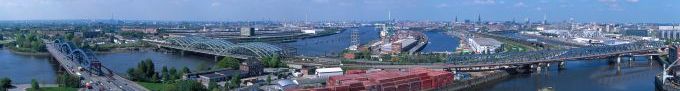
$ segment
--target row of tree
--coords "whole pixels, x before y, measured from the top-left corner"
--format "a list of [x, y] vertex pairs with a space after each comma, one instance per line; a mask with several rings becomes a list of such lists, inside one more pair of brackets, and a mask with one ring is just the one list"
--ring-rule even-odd
[[267, 57], [263, 57], [261, 61], [261, 62], [265, 67], [274, 68], [282, 67], [286, 67], [286, 64], [282, 62], [281, 58], [280, 56], [275, 54], [275, 55]]
[[39, 35], [32, 32], [28, 32], [30, 33], [20, 34], [16, 34], [15, 41], [16, 49], [20, 49], [17, 51], [28, 52], [46, 52], [46, 48]]
[[184, 74], [192, 72], [188, 69], [190, 68], [185, 67], [181, 70], [177, 70], [177, 69], [173, 67], [169, 68], [165, 66], [163, 66], [161, 71], [160, 73], [155, 71], [155, 66], [151, 59], [146, 59], [137, 64], [139, 65], [135, 68], [131, 68], [127, 70], [128, 76], [131, 78], [129, 79], [134, 81], [149, 82], [154, 82], [152, 83], [163, 82], [170, 83], [179, 79], [180, 79], [183, 74]]

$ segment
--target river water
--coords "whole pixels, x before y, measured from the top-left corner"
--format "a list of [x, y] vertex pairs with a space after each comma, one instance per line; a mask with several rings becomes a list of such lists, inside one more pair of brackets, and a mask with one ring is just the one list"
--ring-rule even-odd
[[4, 48], [0, 48], [0, 77], [9, 77], [12, 81], [12, 83], [30, 83], [31, 79], [35, 79], [41, 83], [55, 83], [56, 79], [56, 70], [51, 65], [48, 60], [48, 56], [35, 56], [19, 55], [15, 54]]
[[423, 33], [428, 37], [429, 41], [429, 42], [426, 47], [422, 49], [421, 52], [454, 52], [455, 50], [459, 45], [459, 39], [445, 34], [445, 32], [441, 31], [427, 31]]
[[359, 28], [348, 29], [337, 34], [325, 36], [318, 37], [314, 38], [302, 39], [295, 41], [296, 42], [285, 43], [285, 45], [295, 48], [296, 55], [305, 56], [335, 56], [339, 55], [342, 51], [350, 46], [352, 32], [354, 29], [358, 29], [359, 43], [365, 44], [371, 41], [379, 38], [379, 30], [373, 27], [357, 27]]
[[[126, 74], [127, 69], [135, 67], [138, 63], [147, 58], [152, 60], [157, 71], [161, 70], [162, 66], [174, 67], [179, 70], [183, 67], [187, 67], [193, 70], [197, 69], [199, 65], [211, 66], [215, 63], [212, 58], [206, 58], [189, 55], [166, 54], [166, 53], [149, 50], [143, 50], [139, 51], [132, 51], [112, 53], [105, 53], [97, 54], [97, 56], [104, 66], [109, 68], [113, 71], [122, 75]], [[52, 65], [57, 65], [49, 61], [47, 56], [31, 56], [15, 54], [9, 51], [9, 49], [0, 49], [0, 77], [8, 77], [12, 80], [14, 84], [26, 84], [30, 83], [31, 79], [35, 79], [42, 83], [50, 84], [51, 83], [56, 83], [56, 69]]]
[[[511, 75], [508, 79], [494, 83], [488, 84], [477, 90], [492, 91], [536, 91], [537, 89], [551, 87], [558, 91], [581, 91], [585, 90], [590, 91], [643, 91], [654, 90], [653, 79], [654, 75], [659, 73], [661, 69], [658, 64], [654, 63], [650, 64], [645, 57], [638, 57], [635, 62], [627, 63], [622, 64], [620, 71], [616, 65], [611, 65], [606, 61], [601, 60], [571, 61], [567, 62], [566, 70], [559, 70], [554, 67], [536, 73], [528, 74]], [[127, 69], [134, 67], [142, 60], [150, 57], [156, 65], [158, 71], [162, 66], [166, 66], [180, 68], [186, 66], [193, 70], [202, 64], [209, 66], [215, 63], [212, 58], [199, 57], [190, 55], [186, 55], [168, 54], [151, 50], [143, 50], [139, 51], [96, 54], [105, 66], [110, 68], [115, 72], [124, 74]], [[52, 65], [45, 56], [28, 56], [15, 54], [8, 51], [8, 49], [0, 49], [0, 77], [10, 77], [15, 84], [23, 84], [30, 83], [30, 79], [36, 79], [42, 83], [55, 83], [56, 73]], [[345, 48], [349, 46], [351, 31], [344, 31], [339, 34], [301, 40], [287, 44], [297, 48], [298, 55], [312, 56], [335, 55], [340, 52]], [[458, 45], [458, 40], [439, 31], [430, 31], [424, 32], [431, 41], [423, 50], [423, 52], [430, 52], [453, 51]], [[378, 38], [378, 30], [372, 27], [359, 27], [361, 44], [367, 43]]]
[[625, 61], [619, 67], [615, 64], [610, 64], [605, 60], [568, 61], [565, 70], [559, 70], [555, 67], [552, 67], [546, 70], [529, 74], [521, 74], [511, 75], [508, 79], [495, 83], [483, 85], [474, 90], [495, 91], [535, 91], [542, 88], [552, 88], [556, 91], [651, 91], [655, 90], [654, 83], [654, 76], [663, 70], [657, 62], [653, 60], [651, 64], [646, 57], [636, 57], [635, 61], [629, 63]]

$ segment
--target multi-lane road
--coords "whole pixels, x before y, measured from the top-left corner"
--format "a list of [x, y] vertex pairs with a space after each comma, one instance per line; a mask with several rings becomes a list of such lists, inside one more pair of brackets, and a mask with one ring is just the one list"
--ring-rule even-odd
[[63, 53], [58, 50], [56, 44], [48, 42], [46, 46], [49, 52], [60, 64], [69, 74], [73, 74], [78, 75], [81, 79], [81, 83], [90, 83], [91, 88], [85, 88], [80, 90], [89, 91], [147, 91], [149, 90], [133, 82], [121, 77], [118, 75], [112, 72], [105, 67], [101, 67], [105, 75], [101, 76], [97, 75], [89, 71], [83, 70], [80, 69], [81, 65], [71, 60]]

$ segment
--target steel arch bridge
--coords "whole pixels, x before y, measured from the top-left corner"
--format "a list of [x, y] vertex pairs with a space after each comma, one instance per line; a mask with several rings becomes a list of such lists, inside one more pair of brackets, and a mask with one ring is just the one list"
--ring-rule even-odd
[[77, 63], [87, 70], [92, 72], [98, 75], [103, 75], [104, 73], [102, 72], [101, 63], [94, 55], [90, 50], [81, 49], [71, 42], [59, 39], [54, 41], [52, 45], [56, 46], [58, 51], [66, 56], [67, 59]]
[[607, 46], [591, 46], [578, 48], [554, 50], [546, 50], [523, 52], [513, 52], [489, 54], [477, 54], [455, 55], [450, 55], [445, 62], [439, 63], [418, 63], [412, 64], [408, 63], [400, 64], [394, 64], [386, 62], [360, 62], [358, 61], [354, 64], [348, 64], [349, 66], [362, 67], [385, 68], [405, 68], [416, 67], [439, 68], [458, 68], [481, 67], [491, 67], [520, 65], [540, 63], [563, 62], [561, 61], [574, 60], [588, 58], [607, 57], [625, 55], [640, 54], [657, 53], [661, 51], [659, 49], [670, 47], [660, 42], [635, 42], [635, 43]]
[[608, 46], [596, 46], [576, 48], [569, 49], [555, 50], [546, 50], [527, 52], [513, 52], [490, 54], [479, 54], [457, 55], [453, 55], [448, 58], [447, 63], [451, 64], [464, 65], [470, 65], [493, 64], [508, 64], [527, 63], [531, 63], [547, 61], [566, 60], [582, 58], [597, 57], [614, 55], [623, 54], [629, 54], [637, 52], [643, 52], [656, 51], [656, 49], [664, 48], [668, 46], [660, 42], [636, 42], [634, 43], [627, 44]]
[[223, 56], [241, 56], [236, 58], [242, 58], [242, 56], [248, 56], [263, 58], [264, 57], [268, 57], [276, 55], [283, 55], [283, 49], [274, 45], [266, 43], [260, 42], [238, 43], [238, 44], [227, 41], [228, 40], [213, 39], [202, 37], [178, 37], [174, 38], [168, 38], [161, 44], [165, 44], [167, 46], [174, 46], [174, 48], [191, 51], [195, 51]]

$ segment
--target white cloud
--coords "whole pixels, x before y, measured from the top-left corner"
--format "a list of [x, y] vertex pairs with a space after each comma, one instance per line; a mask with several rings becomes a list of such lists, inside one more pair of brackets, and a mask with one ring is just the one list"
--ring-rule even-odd
[[542, 11], [544, 9], [541, 7], [536, 7], [535, 9], [538, 11]]
[[210, 4], [212, 5], [210, 6], [217, 7], [215, 6], [220, 6], [222, 4], [218, 2], [214, 2]]
[[474, 0], [473, 3], [476, 4], [495, 4], [496, 2], [496, 0]]
[[636, 3], [640, 1], [638, 0], [626, 0], [626, 1], [632, 3]]
[[529, 7], [523, 2], [519, 2], [517, 3], [516, 3], [512, 6], [517, 7]]
[[319, 3], [326, 3], [330, 1], [328, 0], [313, 0], [314, 2]]
[[449, 5], [445, 3], [441, 3], [443, 4], [439, 4], [434, 7], [440, 8], [444, 8], [449, 7]]

